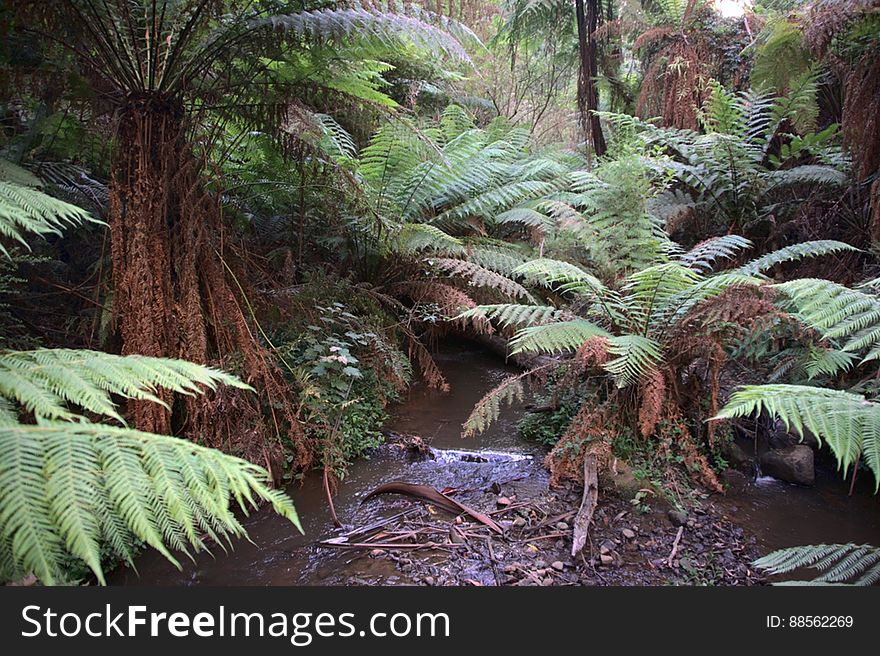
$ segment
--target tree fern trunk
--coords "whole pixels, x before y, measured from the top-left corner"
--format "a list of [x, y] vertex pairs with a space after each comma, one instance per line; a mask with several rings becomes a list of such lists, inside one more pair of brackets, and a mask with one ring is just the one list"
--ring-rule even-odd
[[[185, 116], [179, 103], [155, 93], [131, 95], [122, 108], [113, 167], [110, 217], [114, 290], [114, 310], [123, 353], [180, 358], [196, 363], [241, 368], [242, 378], [258, 389], [259, 396], [228, 389], [206, 397], [190, 398], [175, 405], [167, 391], [161, 398], [176, 411], [174, 416], [156, 403], [134, 402], [128, 408], [135, 425], [142, 430], [167, 434], [179, 432], [214, 447], [229, 449], [275, 472], [280, 472], [280, 430], [290, 431], [291, 442], [299, 449], [297, 463], [306, 466], [312, 457], [305, 446], [288, 391], [272, 357], [255, 337], [250, 316], [243, 308], [242, 290], [222, 259], [222, 213], [217, 197], [204, 189], [200, 165], [187, 140]], [[267, 402], [271, 421], [266, 423], [260, 397]]]

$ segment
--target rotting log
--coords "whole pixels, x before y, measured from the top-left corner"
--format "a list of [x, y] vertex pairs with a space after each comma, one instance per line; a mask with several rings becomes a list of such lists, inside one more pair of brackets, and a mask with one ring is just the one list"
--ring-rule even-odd
[[584, 487], [582, 501], [573, 525], [573, 541], [571, 555], [576, 556], [584, 547], [597, 503], [598, 497], [598, 473], [597, 460], [595, 454], [587, 454], [584, 459]]

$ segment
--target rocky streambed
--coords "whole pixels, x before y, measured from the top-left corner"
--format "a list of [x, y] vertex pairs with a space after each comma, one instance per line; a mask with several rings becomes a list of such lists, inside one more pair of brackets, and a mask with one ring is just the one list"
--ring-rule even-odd
[[[523, 409], [512, 407], [485, 435], [467, 441], [460, 439], [460, 426], [478, 400], [511, 371], [498, 358], [473, 345], [447, 345], [437, 358], [453, 389], [447, 394], [416, 388], [397, 409], [389, 426], [393, 435], [418, 436], [420, 440], [395, 439], [355, 465], [334, 498], [342, 529], [335, 528], [328, 513], [319, 475], [289, 489], [303, 521], [305, 536], [264, 508], [244, 522], [252, 542], [241, 540], [230, 551], [201, 556], [178, 570], [155, 554], [145, 553], [134, 570], [120, 569], [112, 580], [116, 584], [209, 585], [679, 585], [684, 584], [751, 585], [765, 581], [749, 563], [773, 548], [820, 542], [880, 542], [880, 508], [873, 494], [848, 495], [847, 485], [820, 467], [815, 487], [797, 487], [772, 479], [733, 471], [729, 472], [730, 494], [693, 498], [685, 509], [671, 507], [659, 497], [645, 492], [636, 499], [633, 479], [603, 481], [589, 539], [581, 553], [571, 556], [572, 524], [583, 495], [578, 485], [549, 489], [542, 449], [519, 438], [515, 427]], [[401, 490], [400, 481], [415, 486]]]

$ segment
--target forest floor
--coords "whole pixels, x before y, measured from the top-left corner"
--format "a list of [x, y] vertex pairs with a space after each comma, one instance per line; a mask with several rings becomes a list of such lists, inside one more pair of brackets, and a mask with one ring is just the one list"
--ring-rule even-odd
[[421, 504], [378, 528], [370, 537], [360, 538], [365, 543], [376, 542], [376, 548], [363, 548], [363, 558], [382, 560], [393, 567], [369, 567], [386, 573], [365, 583], [432, 585], [510, 585], [529, 586], [578, 585], [751, 585], [764, 583], [765, 578], [751, 569], [750, 563], [759, 555], [755, 537], [747, 534], [708, 497], [681, 512], [658, 500], [639, 506], [612, 493], [601, 493], [587, 542], [581, 553], [571, 556], [572, 524], [582, 497], [580, 485], [568, 484], [532, 496], [534, 485], [513, 480], [504, 485], [455, 497], [494, 520], [505, 531], [501, 535], [466, 515], [452, 517]]

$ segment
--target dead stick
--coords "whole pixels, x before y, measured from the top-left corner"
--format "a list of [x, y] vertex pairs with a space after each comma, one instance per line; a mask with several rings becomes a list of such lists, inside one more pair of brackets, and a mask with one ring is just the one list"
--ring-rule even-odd
[[672, 548], [667, 560], [667, 566], [671, 567], [674, 559], [677, 553], [681, 538], [683, 534], [684, 526], [680, 526], [675, 537]]
[[576, 556], [583, 548], [586, 542], [591, 522], [598, 501], [598, 476], [596, 455], [587, 453], [584, 460], [584, 486], [582, 502], [574, 521], [573, 532], [573, 541], [571, 555]]
[[325, 464], [323, 474], [323, 487], [325, 492], [334, 526], [337, 528], [342, 528], [342, 524], [339, 520], [336, 514], [329, 485], [328, 474], [328, 466]]

